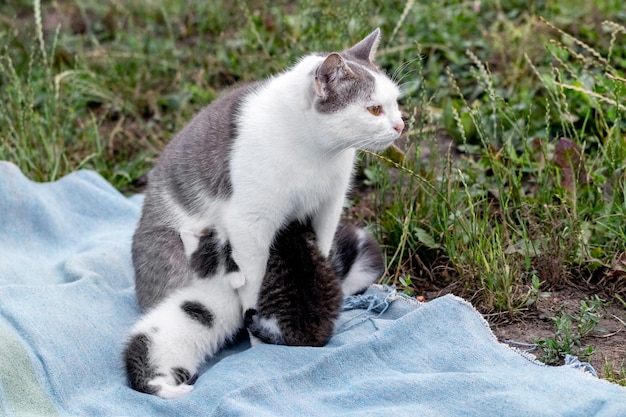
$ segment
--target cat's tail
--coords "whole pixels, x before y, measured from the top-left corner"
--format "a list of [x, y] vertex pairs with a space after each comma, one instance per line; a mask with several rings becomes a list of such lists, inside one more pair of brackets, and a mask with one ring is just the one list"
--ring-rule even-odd
[[350, 225], [340, 225], [336, 233], [332, 251], [330, 257], [333, 268], [340, 281], [344, 295], [353, 295], [362, 293], [372, 284], [379, 280], [385, 269], [384, 260], [381, 249], [377, 241], [367, 230]]

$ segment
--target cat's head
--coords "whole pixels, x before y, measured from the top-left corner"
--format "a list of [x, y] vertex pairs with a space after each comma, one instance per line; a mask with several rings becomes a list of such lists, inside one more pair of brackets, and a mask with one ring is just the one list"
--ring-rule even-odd
[[[381, 150], [391, 145], [402, 133], [404, 125], [397, 102], [399, 94], [399, 90], [395, 83], [382, 72], [375, 63], [375, 56], [380, 37], [380, 29], [376, 30], [352, 47], [342, 52], [328, 54], [315, 69], [313, 86], [314, 94], [313, 104], [322, 119], [331, 124], [331, 128], [348, 143], [342, 143], [347, 146], [375, 150]], [[343, 144], [331, 144], [339, 148]]]

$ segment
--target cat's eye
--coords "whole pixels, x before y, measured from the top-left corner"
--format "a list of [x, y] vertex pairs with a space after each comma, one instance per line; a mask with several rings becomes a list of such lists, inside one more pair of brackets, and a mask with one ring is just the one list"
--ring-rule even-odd
[[375, 106], [371, 106], [367, 107], [367, 109], [371, 114], [375, 116], [379, 116], [382, 112], [382, 106], [378, 105], [373, 105]]

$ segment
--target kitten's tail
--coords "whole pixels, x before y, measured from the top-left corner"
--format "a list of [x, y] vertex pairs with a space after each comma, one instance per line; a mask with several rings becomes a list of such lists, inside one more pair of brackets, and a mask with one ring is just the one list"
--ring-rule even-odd
[[379, 280], [385, 269], [384, 260], [380, 246], [374, 237], [367, 230], [349, 225], [340, 225], [336, 233], [333, 248], [330, 259], [334, 270], [340, 280], [344, 295], [353, 295], [362, 293], [372, 284]]

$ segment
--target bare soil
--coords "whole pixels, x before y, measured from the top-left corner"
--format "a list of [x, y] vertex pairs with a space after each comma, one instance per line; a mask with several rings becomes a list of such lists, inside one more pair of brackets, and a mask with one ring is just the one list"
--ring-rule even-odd
[[[565, 311], [575, 316], [580, 310], [580, 302], [592, 294], [596, 294], [598, 289], [590, 288], [583, 290], [575, 288], [565, 288], [563, 289], [550, 291], [550, 295], [539, 299], [537, 307], [521, 313], [518, 317], [489, 319], [493, 331], [500, 342], [514, 341], [532, 344], [538, 338], [555, 338], [555, 323], [551, 318], [561, 314], [560, 308], [565, 304]], [[606, 377], [605, 363], [614, 371], [619, 371], [619, 366], [626, 366], [626, 326], [622, 323], [626, 321], [626, 309], [619, 307], [616, 303], [612, 303], [601, 309], [602, 317], [594, 331], [581, 339], [581, 347], [594, 346], [594, 352], [590, 358], [580, 358], [591, 364], [601, 377]], [[540, 357], [544, 354], [541, 349], [535, 349], [532, 353]]]

